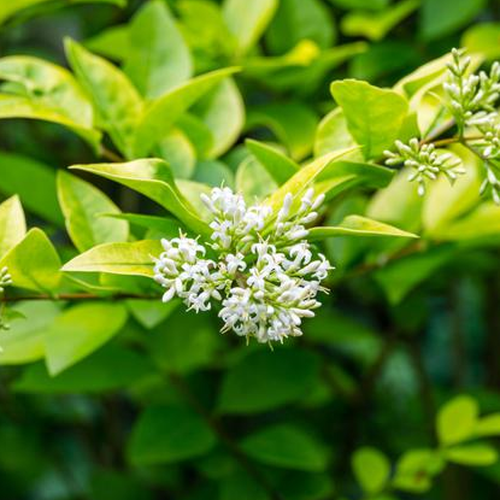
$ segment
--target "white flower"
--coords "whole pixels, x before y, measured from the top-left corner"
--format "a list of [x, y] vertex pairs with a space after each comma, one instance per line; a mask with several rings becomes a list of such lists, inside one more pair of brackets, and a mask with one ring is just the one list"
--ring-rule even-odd
[[311, 246], [305, 239], [308, 233], [306, 226], [317, 218], [317, 211], [324, 199], [322, 195], [315, 198], [313, 189], [309, 189], [300, 200], [300, 207], [293, 213], [293, 195], [287, 194], [275, 221], [271, 208], [265, 205], [256, 205], [247, 207], [241, 195], [235, 194], [228, 188], [214, 188], [210, 196], [202, 195], [202, 200], [213, 214], [211, 242], [207, 244], [218, 254], [217, 261], [205, 259], [206, 248], [195, 240], [182, 235], [171, 240], [161, 240], [165, 251], [155, 261], [155, 280], [166, 289], [162, 301], [167, 302], [176, 296], [182, 299], [188, 308], [197, 312], [211, 309], [213, 300], [222, 303], [219, 315], [224, 324], [221, 332], [234, 331], [238, 336], [254, 337], [260, 342], [283, 341], [287, 336], [300, 336], [302, 318], [314, 316], [314, 310], [321, 305], [316, 299], [318, 292], [325, 291], [320, 285], [332, 268], [326, 258], [320, 254], [314, 259]]

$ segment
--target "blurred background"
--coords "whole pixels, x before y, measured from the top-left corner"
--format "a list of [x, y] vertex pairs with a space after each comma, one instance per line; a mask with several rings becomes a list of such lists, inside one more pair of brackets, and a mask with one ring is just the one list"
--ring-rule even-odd
[[[365, 498], [351, 473], [350, 456], [360, 446], [376, 446], [393, 461], [405, 451], [431, 446], [435, 440], [434, 422], [438, 405], [464, 391], [477, 399], [485, 413], [500, 409], [500, 229], [498, 222], [465, 242], [448, 241], [432, 250], [404, 258], [405, 249], [393, 243], [340, 238], [327, 242], [326, 251], [337, 269], [331, 279], [332, 291], [316, 318], [306, 323], [304, 336], [272, 352], [266, 346], [246, 345], [232, 335], [220, 336], [216, 316], [187, 314], [180, 308], [129, 303], [131, 315], [120, 335], [102, 349], [52, 380], [40, 361], [23, 367], [0, 359], [0, 500], [151, 500], [155, 499], [226, 500]], [[500, 56], [500, 0], [279, 0], [251, 47], [238, 47], [221, 13], [221, 2], [209, 0], [170, 0], [166, 1], [190, 55], [194, 75], [235, 64], [243, 68], [231, 87], [197, 104], [192, 115], [203, 120], [196, 137], [169, 138], [158, 153], [170, 162], [177, 178], [219, 186], [222, 182], [263, 196], [276, 186], [263, 168], [242, 166], [248, 155], [242, 140], [247, 136], [277, 144], [299, 163], [329, 150], [328, 118], [335, 105], [328, 88], [335, 79], [356, 78], [387, 88], [422, 65], [461, 45], [482, 54], [487, 62]], [[146, 3], [138, 0], [101, 2], [0, 0], [0, 57], [29, 54], [67, 67], [63, 46], [65, 36], [76, 39], [93, 52], [121, 66], [132, 47], [128, 29], [135, 12]], [[55, 188], [55, 172], [70, 165], [102, 161], [78, 136], [55, 124], [8, 117], [0, 104], [0, 157], [0, 198], [19, 193], [31, 225], [45, 229], [65, 260], [75, 254], [65, 232]], [[441, 204], [455, 205], [441, 217], [450, 220], [476, 210], [482, 200], [459, 190], [453, 200], [435, 195], [427, 206], [400, 182], [375, 195], [368, 190], [345, 194], [330, 208], [329, 221], [340, 221], [345, 214], [368, 212], [400, 227], [419, 233]], [[500, 498], [500, 465], [475, 469], [454, 466], [418, 497], [430, 500], [495, 500]], [[123, 187], [92, 178], [124, 211], [159, 214], [159, 208]], [[61, 305], [27, 302], [18, 309], [33, 320], [12, 327], [16, 333], [43, 331]], [[267, 444], [255, 457], [238, 457], [235, 443], [261, 431]], [[214, 137], [209, 153], [202, 147], [207, 125]], [[395, 266], [380, 267], [387, 255], [402, 257]], [[399, 492], [379, 500], [413, 498], [413, 492]], [[384, 197], [401, 202], [385, 213]], [[220, 124], [210, 113], [214, 107], [221, 110]], [[283, 459], [283, 443], [290, 446]], [[138, 238], [146, 231], [134, 228]]]

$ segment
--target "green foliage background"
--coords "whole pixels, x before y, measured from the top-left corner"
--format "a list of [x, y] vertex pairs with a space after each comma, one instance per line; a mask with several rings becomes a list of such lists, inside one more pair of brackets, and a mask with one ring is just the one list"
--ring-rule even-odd
[[[493, 439], [500, 434], [500, 270], [498, 259], [500, 209], [477, 195], [479, 183], [473, 160], [469, 179], [451, 188], [440, 181], [422, 201], [412, 185], [380, 168], [367, 169], [405, 128], [406, 101], [398, 94], [344, 81], [352, 77], [385, 88], [457, 46], [466, 46], [488, 62], [500, 56], [500, 3], [496, 0], [183, 0], [95, 0], [3, 0], [0, 4], [0, 199], [0, 268], [7, 264], [17, 287], [6, 296], [17, 300], [7, 313], [13, 327], [0, 335], [0, 499], [174, 500], [291, 500], [352, 499], [391, 500], [418, 497], [431, 500], [497, 499], [500, 494], [500, 469]], [[178, 232], [173, 220], [122, 214], [165, 215], [160, 207], [128, 186], [153, 199], [149, 186], [111, 182], [124, 172], [120, 163], [104, 172], [100, 162], [156, 156], [169, 162], [181, 193], [194, 204], [205, 187], [224, 184], [242, 190], [248, 199], [264, 198], [295, 173], [301, 163], [356, 143], [365, 145], [365, 157], [344, 165], [346, 178], [334, 179], [338, 192], [325, 216], [326, 225], [337, 226], [324, 246], [336, 268], [331, 277], [332, 292], [315, 318], [305, 323], [305, 336], [274, 348], [244, 343], [233, 335], [220, 335], [217, 315], [186, 313], [181, 306], [133, 297], [158, 291], [148, 278], [148, 264], [138, 264], [124, 276], [113, 274], [101, 262], [90, 275], [79, 272], [99, 259], [80, 261], [76, 256], [104, 243], [157, 239]], [[160, 198], [184, 224], [204, 231], [197, 213], [189, 215], [176, 192], [167, 187]], [[369, 217], [423, 237], [410, 241], [395, 228], [344, 218], [352, 214]], [[4, 56], [31, 56], [70, 68], [79, 83], [66, 71]], [[74, 295], [74, 300], [19, 300], [33, 293]], [[120, 300], [77, 300], [82, 291], [105, 298], [120, 290]], [[331, 95], [347, 115], [349, 133]], [[418, 78], [414, 75], [405, 88], [410, 96]], [[134, 165], [133, 172], [149, 169], [150, 162]], [[384, 101], [379, 107], [369, 105], [370, 99]], [[69, 175], [67, 166], [81, 165]]]

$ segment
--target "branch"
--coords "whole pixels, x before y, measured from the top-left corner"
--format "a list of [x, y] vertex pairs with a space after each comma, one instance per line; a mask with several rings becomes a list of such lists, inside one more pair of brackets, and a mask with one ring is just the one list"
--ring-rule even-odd
[[22, 295], [10, 296], [0, 296], [0, 304], [5, 303], [15, 303], [25, 301], [89, 301], [96, 300], [113, 301], [131, 299], [154, 300], [160, 300], [161, 296], [154, 295], [127, 293], [119, 293], [108, 295], [99, 295], [88, 293], [66, 293], [57, 295], [43, 294]]

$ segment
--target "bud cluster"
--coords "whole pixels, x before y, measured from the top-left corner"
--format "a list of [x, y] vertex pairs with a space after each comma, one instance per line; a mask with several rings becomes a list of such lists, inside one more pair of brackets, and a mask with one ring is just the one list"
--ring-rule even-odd
[[483, 71], [478, 74], [469, 74], [469, 69], [471, 62], [471, 58], [464, 55], [462, 50], [452, 49], [452, 62], [448, 64], [448, 81], [443, 86], [450, 100], [451, 110], [454, 116], [461, 135], [463, 134], [465, 126], [479, 126], [488, 124], [496, 121], [497, 115], [495, 104], [500, 96], [500, 66], [498, 62], [493, 63], [489, 74]]
[[434, 144], [421, 144], [417, 138], [412, 138], [407, 145], [398, 140], [394, 143], [398, 152], [385, 151], [387, 165], [392, 166], [403, 164], [413, 170], [408, 178], [409, 181], [416, 181], [418, 184], [418, 192], [421, 197], [425, 194], [426, 186], [426, 182], [430, 180], [435, 180], [440, 173], [444, 174], [452, 184], [457, 179], [458, 175], [465, 173], [460, 161], [454, 157], [449, 153], [438, 153], [435, 149]]
[[[213, 189], [210, 196], [202, 196], [203, 201], [213, 215], [211, 241], [205, 245], [182, 234], [177, 238], [162, 241], [164, 251], [155, 261], [155, 280], [166, 289], [162, 301], [167, 302], [176, 296], [182, 299], [188, 308], [197, 312], [211, 310], [213, 300], [221, 304], [219, 316], [224, 323], [223, 332], [231, 330], [241, 337], [254, 337], [260, 342], [283, 341], [287, 336], [300, 336], [302, 318], [314, 316], [314, 310], [321, 305], [316, 299], [317, 293], [325, 290], [320, 284], [327, 276], [331, 266], [322, 254], [313, 255], [312, 247], [306, 239], [308, 233], [306, 226], [318, 218], [317, 210], [323, 201], [323, 194], [315, 198], [312, 188], [301, 199], [300, 206], [293, 210], [293, 196], [287, 193], [280, 211], [275, 215], [268, 205], [247, 206], [242, 196], [225, 187]], [[213, 258], [207, 258], [209, 252]]]
[[6, 287], [12, 284], [12, 280], [7, 268], [8, 267], [3, 267], [0, 271], [0, 293], [3, 293], [5, 288]]

